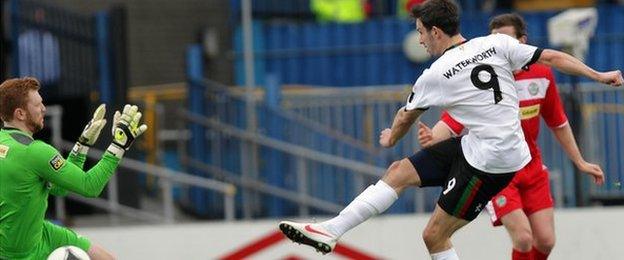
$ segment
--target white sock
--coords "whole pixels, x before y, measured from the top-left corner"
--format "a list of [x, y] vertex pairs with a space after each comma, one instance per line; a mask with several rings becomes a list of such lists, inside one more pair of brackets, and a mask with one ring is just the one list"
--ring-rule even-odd
[[337, 237], [339, 237], [349, 230], [362, 223], [373, 216], [381, 213], [388, 209], [398, 198], [398, 196], [394, 189], [384, 182], [380, 180], [375, 184], [370, 186], [359, 195], [345, 208], [341, 211], [339, 215], [325, 222], [321, 223], [323, 227]]
[[440, 252], [431, 254], [431, 259], [434, 260], [459, 260], [459, 258], [457, 254], [454, 249], [455, 248], [450, 248], [450, 249]]

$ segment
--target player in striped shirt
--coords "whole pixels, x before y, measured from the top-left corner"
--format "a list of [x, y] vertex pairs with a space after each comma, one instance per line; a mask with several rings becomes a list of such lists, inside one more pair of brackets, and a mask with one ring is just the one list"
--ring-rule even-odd
[[[537, 142], [541, 117], [549, 127], [569, 157], [580, 170], [593, 177], [596, 184], [602, 184], [605, 180], [600, 166], [585, 161], [579, 150], [561, 103], [551, 68], [541, 64], [533, 64], [526, 70], [518, 70], [514, 74], [518, 94], [522, 129], [531, 153], [532, 160], [522, 170], [518, 171], [511, 183], [488, 203], [486, 207], [495, 226], [503, 224], [509, 233], [513, 244], [512, 259], [516, 260], [525, 259], [533, 259], [537, 260], [546, 259], [555, 244], [553, 201], [551, 194], [547, 167], [542, 164], [541, 153]], [[423, 147], [428, 147], [435, 143], [448, 138], [461, 135], [464, 129], [463, 125], [447, 113], [443, 112], [441, 119], [434, 127], [433, 131], [423, 124], [419, 122], [419, 140]], [[489, 26], [492, 33], [504, 33], [516, 38], [524, 44], [527, 40], [526, 24], [521, 16], [514, 14], [503, 14], [493, 18]]]
[[383, 130], [379, 138], [380, 145], [387, 148], [394, 146], [429, 107], [435, 106], [444, 108], [470, 131], [464, 136], [445, 140], [391, 164], [382, 178], [375, 184], [368, 187], [360, 194], [336, 217], [319, 223], [298, 223], [290, 221], [281, 221], [279, 227], [290, 240], [311, 246], [324, 253], [331, 252], [342, 235], [351, 229], [389, 208], [403, 191], [410, 187], [442, 186], [443, 190], [422, 236], [432, 260], [454, 260], [458, 258], [450, 239], [455, 232], [474, 220], [490, 199], [508, 185], [516, 173], [531, 161], [530, 152], [522, 131], [519, 118], [518, 96], [512, 72], [537, 62], [550, 65], [570, 74], [581, 75], [596, 81], [615, 86], [621, 86], [624, 80], [620, 71], [597, 72], [570, 55], [554, 50], [544, 50], [520, 42], [516, 39], [504, 34], [493, 34], [468, 40], [461, 35], [459, 28], [459, 9], [452, 0], [428, 0], [412, 10], [420, 40], [430, 54], [438, 57], [417, 79], [407, 100], [406, 105], [398, 110], [391, 127]]

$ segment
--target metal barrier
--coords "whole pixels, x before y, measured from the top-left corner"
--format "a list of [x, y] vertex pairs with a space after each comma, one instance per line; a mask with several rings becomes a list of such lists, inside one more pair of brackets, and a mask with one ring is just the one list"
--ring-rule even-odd
[[[176, 124], [171, 123], [177, 119], [185, 119], [198, 122], [210, 122], [216, 132], [228, 134], [238, 133], [237, 138], [248, 140], [246, 132], [230, 125], [224, 126], [224, 124], [209, 118], [205, 118], [187, 111], [175, 112], [179, 109], [178, 105], [187, 95], [182, 83], [171, 84], [143, 87], [137, 87], [130, 90], [128, 99], [144, 108], [145, 122], [153, 131], [151, 135], [142, 137], [145, 141], [139, 147], [147, 154], [146, 161], [157, 164], [164, 163], [162, 155], [166, 153], [171, 154], [173, 148], [178, 148], [177, 157], [182, 165], [186, 165], [190, 168], [196, 168], [212, 177], [227, 181], [245, 189], [269, 196], [274, 196], [299, 205], [298, 211], [302, 215], [308, 215], [311, 209], [334, 213], [339, 211], [342, 207], [341, 205], [307, 195], [305, 191], [300, 190], [294, 191], [260, 181], [242, 177], [238, 174], [189, 157], [185, 152], [184, 144], [172, 145], [173, 141], [184, 142], [189, 140], [190, 134], [187, 129], [175, 129]], [[327, 126], [306, 119], [297, 114], [286, 111], [281, 111], [282, 116], [287, 119], [319, 132], [344, 140], [344, 142], [373, 154], [379, 153], [373, 147]], [[296, 164], [298, 169], [305, 169], [306, 162], [308, 155], [317, 160], [327, 160], [336, 164], [336, 159], [332, 156], [303, 147], [298, 147], [264, 136], [270, 144], [280, 143], [277, 150], [290, 151], [292, 147], [296, 147], [293, 151], [304, 156], [299, 158]], [[228, 91], [230, 95], [242, 100], [244, 93], [235, 88], [225, 87], [217, 83], [206, 80], [205, 84], [212, 84], [221, 91]], [[367, 166], [362, 164], [358, 168], [377, 178], [384, 169], [378, 169], [373, 173]], [[212, 154], [219, 154], [221, 147], [216, 144], [210, 147]], [[264, 99], [264, 92], [258, 92], [256, 96], [260, 102]], [[153, 182], [148, 179], [147, 183], [148, 187], [153, 186]], [[305, 175], [303, 170], [298, 170], [297, 175]], [[303, 183], [297, 187], [306, 187]]]
[[[297, 114], [304, 118], [326, 126], [345, 135], [365, 143], [365, 144], [383, 152], [386, 157], [400, 158], [400, 156], [412, 153], [420, 148], [417, 139], [417, 130], [414, 126], [398, 145], [396, 149], [382, 150], [378, 144], [378, 136], [380, 131], [390, 126], [398, 109], [405, 105], [406, 98], [411, 90], [411, 86], [405, 85], [389, 85], [387, 86], [374, 86], [347, 88], [315, 87], [290, 91], [284, 91], [281, 105], [283, 109]], [[423, 115], [420, 120], [431, 125], [435, 123], [439, 117], [439, 109], [434, 108]]]
[[592, 88], [584, 88], [580, 94], [583, 103], [582, 108], [582, 115], [584, 124], [582, 130], [583, 139], [581, 144], [589, 158], [600, 163], [605, 173], [605, 185], [599, 187], [595, 185], [586, 185], [583, 187], [589, 189], [589, 200], [599, 200], [606, 201], [614, 199], [624, 200], [624, 187], [621, 186], [624, 181], [624, 138], [621, 133], [624, 133], [624, 89], [620, 88], [598, 87]]
[[[300, 192], [302, 186], [315, 198], [338, 204], [343, 204], [351, 200], [370, 179], [378, 179], [386, 168], [369, 169], [370, 164], [361, 164], [379, 153], [375, 149], [361, 141], [313, 121], [305, 119], [298, 114], [283, 110], [262, 100], [256, 90], [254, 95], [256, 104], [253, 110], [257, 117], [256, 132], [247, 128], [244, 119], [247, 114], [245, 107], [245, 100], [238, 89], [229, 87], [207, 80], [191, 82], [204, 90], [205, 107], [201, 108], [206, 114], [195, 113], [193, 117], [185, 116], [189, 121], [182, 124], [204, 130], [190, 133], [197, 137], [189, 142], [189, 147], [198, 146], [205, 151], [203, 155], [193, 148], [189, 154], [192, 159], [233, 173], [240, 178], [263, 182], [277, 188]], [[300, 205], [292, 202], [288, 197], [266, 197], [251, 187], [244, 187], [243, 194], [250, 194], [239, 199], [244, 218], [264, 216], [275, 216], [299, 214], [308, 210], [299, 210]], [[199, 191], [196, 203], [203, 205], [213, 205], [201, 202], [211, 200], [211, 194]], [[342, 182], [346, 184], [337, 189], [320, 183], [321, 178], [328, 182]], [[190, 171], [202, 175], [211, 173], [187, 164]], [[248, 147], [257, 146], [257, 160], [249, 159], [253, 154], [248, 152]], [[263, 142], [267, 140], [281, 141], [282, 149]], [[300, 168], [316, 174], [302, 177]], [[310, 213], [328, 211], [312, 207]], [[247, 169], [254, 169], [257, 174], [249, 174]], [[215, 122], [212, 126], [200, 122]], [[314, 158], [307, 158], [307, 154], [313, 154]], [[369, 176], [361, 175], [362, 171], [367, 172]], [[204, 131], [206, 139], [197, 138], [202, 136]], [[191, 162], [183, 156], [185, 163]], [[342, 158], [349, 161], [335, 161]], [[183, 147], [182, 152], [188, 152]], [[205, 209], [209, 212], [215, 209]]]
[[[179, 161], [190, 169], [195, 169], [204, 176], [229, 182], [254, 194], [254, 199], [249, 201], [239, 197], [237, 205], [242, 208], [244, 203], [253, 203], [254, 217], [270, 215], [268, 208], [281, 206], [284, 210], [275, 210], [275, 214], [291, 215], [336, 212], [340, 206], [351, 200], [366, 184], [377, 179], [391, 161], [410, 155], [419, 149], [415, 127], [394, 149], [381, 149], [377, 143], [378, 131], [389, 126], [397, 108], [403, 106], [409, 89], [407, 85], [346, 88], [335, 88], [307, 86], [284, 86], [278, 106], [271, 108], [266, 105], [271, 91], [254, 90], [259, 121], [257, 131], [251, 132], [244, 128], [244, 93], [241, 88], [229, 87], [206, 80], [199, 83], [206, 89], [205, 98], [208, 104], [206, 116], [187, 111], [177, 114], [171, 105], [163, 114], [164, 118], [181, 118], [185, 123], [177, 124], [179, 129], [170, 129], [175, 125], [170, 120], [165, 126], [166, 132], [157, 133], [158, 142], [180, 141], [177, 147]], [[587, 197], [597, 199], [605, 196], [618, 197], [623, 195], [615, 183], [622, 178], [621, 163], [616, 159], [622, 157], [621, 138], [617, 136], [617, 121], [621, 125], [623, 121], [620, 104], [607, 104], [609, 100], [624, 102], [623, 90], [584, 84], [581, 89], [585, 122], [579, 144], [587, 160], [598, 163], [604, 168], [608, 184], [600, 188], [586, 182]], [[540, 139], [544, 163], [550, 167], [554, 195], [558, 206], [573, 206], [575, 193], [573, 167], [547, 127], [543, 124]], [[439, 189], [409, 189], [389, 212], [423, 212], [432, 209]], [[244, 141], [257, 144], [260, 158], [257, 168], [259, 175], [253, 179], [241, 174], [242, 166], [241, 145]], [[206, 156], [200, 159], [190, 157], [187, 145], [190, 135], [186, 124], [196, 123], [206, 130]], [[439, 119], [439, 111], [433, 108], [420, 119], [431, 126]], [[206, 204], [211, 205], [211, 194], [206, 192]], [[564, 95], [570, 87], [563, 85], [559, 88]], [[307, 138], [309, 131], [317, 133], [317, 138]], [[183, 94], [176, 91], [175, 99], [182, 98]], [[600, 157], [600, 153], [608, 154], [612, 159]], [[611, 129], [608, 133], [601, 130], [608, 125]], [[616, 118], [609, 118], [608, 113], [616, 113]], [[314, 185], [325, 185], [326, 189], [320, 189]], [[589, 178], [583, 176], [581, 180], [585, 183]], [[219, 205], [215, 204], [214, 210], [219, 210]], [[341, 145], [334, 144], [342, 141]]]
[[[138, 161], [130, 158], [123, 158], [119, 164], [118, 169], [128, 169], [140, 173], [159, 178], [162, 198], [162, 213], [153, 213], [145, 210], [137, 209], [120, 204], [117, 199], [117, 194], [116, 175], [113, 175], [108, 185], [108, 200], [99, 198], [90, 199], [70, 194], [69, 198], [109, 211], [109, 212], [152, 222], [158, 222], [173, 223], [175, 219], [174, 201], [172, 191], [172, 184], [174, 183], [192, 186], [199, 187], [217, 192], [223, 195], [224, 213], [224, 220], [235, 220], [235, 202], [236, 188], [231, 184], [210, 179], [204, 178]], [[46, 113], [51, 122], [52, 136], [52, 141], [55, 147], [63, 151], [69, 151], [73, 147], [74, 143], [62, 140], [61, 133], [62, 108], [58, 106], [49, 106]], [[56, 197], [56, 208], [57, 218], [61, 219], [65, 218], [64, 197]], [[88, 157], [97, 160], [101, 158], [103, 151], [98, 150], [91, 148]]]
[[[417, 138], [417, 128], [413, 127], [394, 148], [388, 149], [378, 146], [378, 137], [381, 130], [390, 126], [397, 110], [403, 106], [408, 95], [411, 87], [407, 85], [388, 85], [384, 86], [353, 87], [349, 88], [320, 87], [304, 88], [283, 92], [281, 107], [286, 110], [296, 113], [307, 119], [327, 126], [346, 135], [359, 140], [379, 151], [379, 154], [368, 161], [380, 167], [387, 167], [393, 160], [397, 160], [413, 154], [420, 149]], [[434, 188], [432, 189], [422, 189], [408, 190], [405, 195], [400, 197], [396, 207], [394, 208], [395, 212], [424, 212], [433, 208], [440, 189]], [[439, 109], [432, 107], [420, 120], [431, 126], [439, 119]]]
[[[364, 128], [367, 134], [389, 126], [396, 108], [404, 106], [407, 86], [376, 86], [374, 87], [338, 88], [320, 88], [304, 89], [294, 92], [283, 91], [282, 107], [299, 114], [306, 118], [328, 126], [336, 130], [375, 146], [377, 135], [369, 134], [363, 136], [357, 132]], [[586, 160], [599, 163], [605, 172], [606, 182], [602, 187], [589, 184], [587, 176], [581, 176], [581, 187], [588, 192], [585, 199], [592, 200], [623, 198], [624, 194], [621, 183], [624, 178], [624, 139], [620, 136], [624, 128], [624, 89], [582, 83], [577, 97], [581, 103], [583, 118], [579, 142], [580, 147]], [[562, 191], [560, 203], [570, 206], [575, 205], [574, 170], [573, 166], [545, 124], [542, 124], [539, 141], [544, 162], [553, 171], [561, 174], [553, 180], [553, 185], [562, 185], [553, 189]], [[412, 133], [405, 136], [397, 149], [387, 151], [392, 158], [401, 158], [419, 149], [415, 129], [411, 129]], [[427, 111], [420, 120], [430, 125], [438, 120], [440, 113]], [[561, 85], [559, 88], [564, 97], [569, 97], [570, 85]]]

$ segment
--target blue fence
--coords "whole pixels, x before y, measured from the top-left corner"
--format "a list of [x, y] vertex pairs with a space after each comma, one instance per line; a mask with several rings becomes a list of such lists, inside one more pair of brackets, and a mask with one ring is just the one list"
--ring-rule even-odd
[[584, 139], [581, 144], [589, 160], [594, 160], [600, 163], [605, 174], [605, 185], [599, 187], [586, 183], [583, 190], [588, 190], [591, 197], [598, 199], [615, 199], [624, 197], [624, 189], [621, 184], [624, 180], [624, 138], [621, 136], [624, 131], [624, 90], [611, 88], [597, 91], [583, 91], [580, 95], [583, 101], [583, 126], [580, 131]]
[[[430, 62], [417, 64], [406, 60], [402, 50], [403, 37], [415, 27], [411, 21], [392, 17], [371, 20], [356, 24], [320, 24], [312, 22], [302, 23], [291, 23], [264, 21], [257, 21], [254, 28], [254, 40], [256, 55], [256, 72], [258, 84], [263, 84], [265, 75], [270, 72], [280, 75], [284, 83], [335, 86], [355, 86], [389, 84], [411, 84], [423, 70], [429, 66]], [[591, 66], [600, 70], [624, 68], [624, 7], [617, 5], [602, 5], [598, 7], [599, 19], [595, 37], [591, 41], [586, 61]], [[556, 11], [523, 13], [528, 24], [529, 42], [539, 47], [549, 47], [547, 39], [547, 21]], [[464, 36], [470, 38], [486, 35], [488, 21], [492, 15], [478, 12], [468, 12], [462, 17], [461, 24]], [[236, 84], [243, 85], [244, 81], [242, 58], [240, 39], [240, 29], [235, 36], [236, 64]], [[558, 73], [557, 78], [560, 83], [570, 82], [570, 78]]]
[[33, 1], [11, 0], [10, 5], [11, 29], [13, 42], [12, 51], [13, 56], [12, 71], [13, 76], [33, 76], [38, 78], [42, 84], [41, 92], [46, 99], [86, 97], [90, 95], [91, 91], [99, 91], [101, 100], [110, 103], [113, 97], [113, 84], [110, 59], [111, 53], [109, 38], [109, 20], [107, 12], [101, 12], [96, 15], [84, 15], [51, 5]]
[[[392, 161], [410, 154], [419, 149], [414, 128], [394, 149], [382, 149], [376, 144], [378, 131], [389, 126], [397, 109], [404, 104], [410, 85], [344, 88], [300, 87], [294, 89], [279, 91], [275, 76], [270, 76], [265, 86], [264, 98], [259, 99], [257, 111], [259, 124], [258, 133], [293, 144], [301, 145], [317, 151], [361, 161], [383, 168], [387, 167]], [[586, 204], [592, 200], [619, 199], [624, 197], [621, 181], [624, 177], [624, 138], [620, 137], [624, 125], [624, 90], [584, 83], [575, 96], [579, 102], [583, 123], [579, 123], [580, 132], [579, 145], [587, 161], [600, 164], [605, 173], [606, 183], [601, 187], [591, 184], [591, 178], [583, 174], [577, 184], [574, 173], [574, 167], [548, 128], [543, 124], [539, 141], [544, 162], [557, 179], [554, 191], [562, 191], [561, 197], [556, 197], [558, 206], [576, 206], [577, 202]], [[348, 202], [366, 183], [371, 183], [375, 179], [360, 180], [348, 171], [329, 165], [318, 163], [307, 165], [309, 195], [340, 204]], [[200, 108], [208, 116], [244, 129], [244, 102], [241, 89], [215, 85], [209, 81], [200, 82], [198, 86], [211, 94], [205, 94], [207, 103]], [[261, 158], [258, 167], [262, 183], [295, 191], [299, 179], [296, 158], [263, 146], [260, 150]], [[241, 140], [209, 132], [211, 146], [221, 148], [205, 152], [220, 160], [206, 162], [241, 175]], [[412, 189], [405, 192], [388, 212], [397, 213], [427, 211], [432, 209], [440, 189]], [[297, 205], [266, 196], [256, 204], [259, 208], [256, 216], [292, 215], [297, 213]], [[315, 132], [308, 128], [311, 122], [324, 126], [342, 135], [373, 147], [372, 151], [353, 147], [345, 143], [346, 138], [333, 138], [327, 132]], [[207, 202], [218, 213], [219, 198], [214, 198], [214, 194], [203, 192], [203, 203]], [[438, 120], [439, 112], [432, 109], [421, 119], [431, 126]], [[562, 84], [561, 93], [565, 96], [564, 101], [568, 101], [570, 88]], [[291, 116], [284, 118], [286, 111], [301, 116], [293, 121]], [[239, 206], [245, 202], [240, 197]], [[196, 200], [197, 207], [203, 204]], [[575, 189], [578, 184], [582, 190]]]
[[[379, 130], [389, 126], [397, 108], [403, 105], [407, 86], [384, 87], [330, 88], [317, 88], [302, 90], [279, 91], [267, 89], [256, 110], [259, 123], [258, 133], [339, 157], [349, 158], [385, 168], [393, 161], [413, 153], [419, 149], [414, 128], [392, 149], [381, 149], [376, 143]], [[624, 125], [624, 91], [603, 86], [584, 85], [577, 96], [581, 104], [583, 122], [580, 126], [579, 145], [587, 161], [599, 164], [604, 171], [606, 179], [605, 186], [592, 185], [590, 176], [581, 174], [578, 184], [582, 190], [576, 190], [577, 185], [572, 164], [546, 125], [542, 125], [539, 141], [544, 162], [557, 180], [553, 190], [559, 206], [575, 206], [577, 202], [586, 204], [593, 200], [620, 199], [624, 197], [621, 182], [624, 178], [624, 138], [620, 137]], [[306, 170], [309, 195], [340, 204], [346, 203], [361, 190], [362, 185], [374, 182], [375, 178], [361, 179], [347, 170], [321, 163], [308, 163]], [[268, 147], [261, 147], [258, 167], [261, 183], [296, 191], [299, 178], [296, 158]], [[207, 82], [201, 84], [205, 90], [213, 94], [207, 94], [207, 116], [244, 129], [244, 102], [236, 88], [226, 88]], [[211, 157], [206, 162], [236, 174], [241, 174], [242, 152], [240, 139], [234, 138], [213, 129], [208, 129], [210, 139], [205, 147], [220, 147], [205, 152]], [[417, 212], [432, 210], [440, 189], [408, 189], [387, 212], [394, 213]], [[269, 216], [292, 215], [297, 214], [297, 205], [267, 196], [257, 203], [258, 210], [256, 216]], [[219, 212], [219, 199], [214, 194], [202, 191], [202, 199], [190, 201], [197, 207], [213, 207], [210, 211]], [[338, 132], [347, 138], [332, 138], [328, 131], [316, 132], [309, 127], [314, 122]], [[439, 112], [432, 108], [421, 120], [432, 126], [439, 119]], [[344, 141], [349, 137], [370, 145], [374, 149], [361, 149]], [[294, 121], [288, 111], [301, 116]], [[243, 205], [244, 201], [240, 197], [238, 205]], [[561, 197], [556, 196], [557, 191], [562, 191]], [[268, 87], [277, 84], [269, 81]], [[563, 94], [567, 96], [569, 91], [563, 90]]]
[[[336, 132], [330, 128], [306, 119], [296, 114], [280, 108], [279, 82], [274, 76], [264, 91], [265, 96], [259, 99], [254, 109], [257, 116], [257, 133], [279, 141], [331, 155], [359, 161], [364, 161], [376, 154], [373, 148], [355, 138]], [[246, 129], [245, 101], [241, 92], [218, 83], [203, 79], [201, 73], [200, 49], [196, 45], [188, 51], [189, 71], [189, 111], [239, 129]], [[212, 128], [203, 126], [196, 122], [191, 121], [188, 126], [191, 131], [191, 138], [188, 151], [190, 158], [234, 175], [243, 176], [243, 163], [249, 163], [245, 159], [244, 141]], [[356, 183], [369, 183], [373, 180], [352, 181], [356, 177], [352, 171], [329, 164], [306, 159], [304, 168], [311, 174], [305, 180], [310, 195], [328, 201], [340, 204], [348, 203], [359, 190]], [[256, 167], [258, 173], [257, 180], [279, 188], [296, 191], [301, 179], [297, 174], [300, 170], [297, 157], [268, 146], [258, 146], [258, 165], [251, 167]], [[220, 199], [218, 194], [206, 190], [189, 188], [181, 198], [181, 202], [192, 209], [198, 216], [211, 217], [222, 212]], [[254, 216], [272, 216], [295, 215], [300, 205], [270, 196], [257, 196], [261, 200], [253, 204]], [[237, 177], [217, 176], [213, 173], [190, 165], [189, 169], [193, 174], [226, 180]], [[238, 214], [242, 214], [243, 206], [250, 203], [243, 198], [243, 192], [237, 196]], [[327, 185], [341, 182], [342, 185]], [[311, 214], [321, 211], [311, 210]]]

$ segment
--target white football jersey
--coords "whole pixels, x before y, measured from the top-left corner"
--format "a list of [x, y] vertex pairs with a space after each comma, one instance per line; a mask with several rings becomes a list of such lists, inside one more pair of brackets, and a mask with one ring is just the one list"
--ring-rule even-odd
[[537, 61], [542, 50], [536, 47], [524, 44], [506, 34], [493, 34], [483, 37], [475, 38], [448, 50], [440, 57], [418, 78], [408, 99], [405, 110], [426, 109], [433, 105], [446, 109], [451, 116], [466, 127], [468, 134], [463, 137], [461, 142], [464, 156], [469, 164], [475, 168], [488, 173], [505, 173], [519, 171], [532, 159], [521, 128], [517, 90], [514, 84], [513, 72]]

